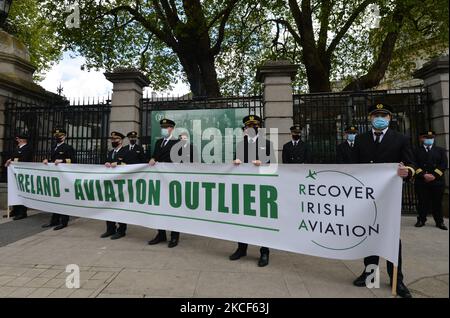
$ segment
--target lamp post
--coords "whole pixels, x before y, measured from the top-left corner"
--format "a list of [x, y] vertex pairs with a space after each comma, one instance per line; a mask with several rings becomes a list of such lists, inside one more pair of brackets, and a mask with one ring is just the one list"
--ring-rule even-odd
[[10, 10], [12, 4], [12, 0], [0, 0], [0, 29], [4, 27], [6, 20]]

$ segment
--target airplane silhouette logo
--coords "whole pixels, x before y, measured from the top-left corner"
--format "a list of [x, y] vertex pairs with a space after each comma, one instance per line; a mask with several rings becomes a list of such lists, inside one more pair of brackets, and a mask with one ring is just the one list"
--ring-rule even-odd
[[315, 171], [309, 170], [309, 173], [307, 177], [305, 178], [311, 178], [315, 180], [316, 180], [316, 177], [315, 177], [317, 174]]

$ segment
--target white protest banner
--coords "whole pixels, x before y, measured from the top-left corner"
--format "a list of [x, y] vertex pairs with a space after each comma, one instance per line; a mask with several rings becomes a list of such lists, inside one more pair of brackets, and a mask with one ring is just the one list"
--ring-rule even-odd
[[169, 164], [159, 163], [152, 167], [146, 164], [126, 165], [110, 168], [98, 165], [15, 163], [8, 167], [8, 199], [10, 205], [22, 204], [36, 209], [81, 217], [115, 221], [158, 229], [164, 229], [247, 243], [322, 257], [341, 259], [356, 259], [371, 255], [380, 255], [397, 265], [399, 242], [402, 181], [397, 175], [397, 164], [323, 165], [301, 164], [261, 166], [257, 167], [247, 163], [237, 166], [226, 164]]

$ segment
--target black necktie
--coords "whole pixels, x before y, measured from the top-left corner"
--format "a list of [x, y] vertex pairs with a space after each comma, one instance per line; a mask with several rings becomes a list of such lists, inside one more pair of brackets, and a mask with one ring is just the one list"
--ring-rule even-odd
[[352, 141], [350, 144], [351, 149], [352, 148], [353, 148], [354, 145]]
[[380, 143], [381, 137], [383, 134], [383, 132], [374, 132], [375, 136], [376, 136], [375, 143], [378, 144]]
[[164, 139], [161, 145], [161, 149], [163, 146], [164, 148], [168, 140], [166, 139]]
[[430, 150], [430, 146], [426, 146], [426, 148], [427, 154]]
[[115, 149], [114, 151], [113, 149], [112, 159], [115, 159], [116, 153]]

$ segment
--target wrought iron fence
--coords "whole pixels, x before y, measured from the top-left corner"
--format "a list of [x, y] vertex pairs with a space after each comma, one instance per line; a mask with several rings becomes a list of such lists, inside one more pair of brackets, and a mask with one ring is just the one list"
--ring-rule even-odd
[[[26, 131], [30, 136], [29, 143], [32, 147], [34, 156], [34, 161], [39, 162], [48, 157], [51, 149], [54, 145], [51, 132], [55, 126], [60, 126], [65, 128], [67, 132], [67, 143], [75, 147], [77, 163], [92, 164], [104, 163], [106, 159], [109, 128], [110, 100], [81, 99], [71, 102], [65, 99], [37, 100], [18, 99], [7, 97], [5, 104], [5, 127], [1, 157], [3, 162], [9, 158], [15, 146], [14, 136], [18, 132]], [[6, 170], [2, 166], [1, 181], [6, 182]]]
[[182, 127], [192, 131], [193, 120], [200, 120], [202, 127], [217, 127], [223, 134], [224, 128], [233, 128], [242, 127], [242, 117], [246, 115], [253, 114], [257, 115], [263, 118], [263, 104], [260, 94], [255, 96], [237, 97], [207, 98], [200, 97], [192, 98], [187, 96], [181, 97], [156, 97], [154, 96], [141, 99], [141, 109], [140, 113], [141, 123], [141, 142], [148, 153], [150, 153], [156, 137], [159, 137], [159, 120], [164, 117], [168, 117], [176, 122], [176, 127]]
[[[398, 130], [409, 137], [414, 148], [418, 143], [418, 133], [430, 128], [430, 118], [427, 91], [421, 88], [391, 90], [306, 94], [293, 96], [294, 102], [293, 108], [294, 122], [302, 127], [302, 136], [307, 145], [309, 154], [308, 163], [335, 163], [336, 146], [343, 141], [343, 131], [347, 125], [356, 126], [360, 132], [364, 132], [371, 128], [367, 116], [368, 107], [374, 103], [387, 103], [393, 107], [394, 113], [391, 123], [391, 128]], [[416, 200], [412, 184], [405, 183], [404, 190], [403, 211], [407, 213], [415, 212]]]

